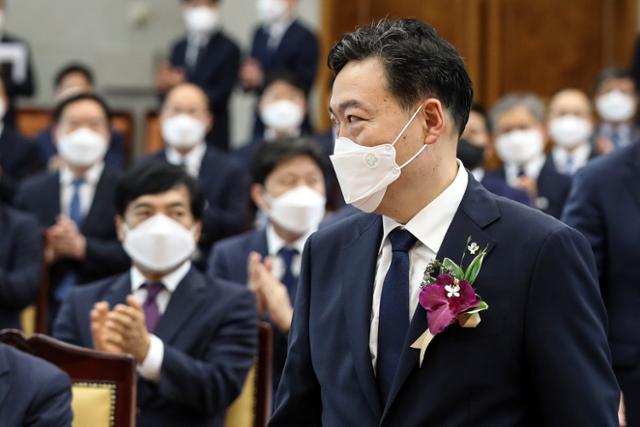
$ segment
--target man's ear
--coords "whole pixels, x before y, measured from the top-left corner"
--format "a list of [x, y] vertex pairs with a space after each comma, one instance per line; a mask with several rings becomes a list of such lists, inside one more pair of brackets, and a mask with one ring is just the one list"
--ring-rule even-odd
[[433, 98], [429, 98], [423, 102], [421, 110], [419, 114], [426, 128], [426, 133], [424, 143], [429, 145], [434, 144], [445, 131], [449, 117], [445, 112], [445, 110], [441, 102], [437, 99]]
[[115, 224], [116, 228], [117, 236], [120, 241], [123, 242], [125, 238], [124, 225], [125, 223], [123, 217], [119, 215], [116, 215], [114, 221], [115, 219]]
[[255, 205], [262, 210], [268, 209], [269, 205], [266, 199], [265, 194], [266, 191], [262, 185], [255, 183], [251, 185], [250, 194], [251, 198]]
[[200, 241], [200, 240], [202, 233], [202, 221], [200, 220], [196, 220], [198, 221], [195, 221], [193, 226], [194, 230], [194, 238], [196, 242]]
[[208, 113], [207, 118], [205, 122], [205, 127], [207, 131], [207, 133], [214, 127], [215, 123], [215, 117], [213, 113]]

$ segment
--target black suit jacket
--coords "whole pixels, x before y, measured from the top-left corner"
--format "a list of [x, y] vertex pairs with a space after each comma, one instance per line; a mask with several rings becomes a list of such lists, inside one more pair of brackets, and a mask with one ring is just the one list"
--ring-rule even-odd
[[[129, 259], [117, 237], [114, 220], [115, 216], [114, 192], [119, 174], [105, 167], [97, 185], [92, 203], [80, 230], [87, 240], [86, 255], [84, 261], [60, 260], [49, 267], [49, 279], [52, 293], [63, 278], [70, 272], [75, 272], [77, 284], [85, 284], [126, 270], [130, 264]], [[46, 172], [30, 178], [23, 183], [16, 198], [17, 207], [34, 215], [42, 228], [48, 228], [55, 224], [57, 217], [61, 214], [60, 199], [60, 180], [59, 173]]]
[[[202, 160], [198, 178], [201, 188], [204, 193], [207, 203], [202, 220], [203, 224], [202, 236], [199, 243], [200, 255], [196, 261], [196, 265], [203, 271], [206, 267], [206, 261], [213, 243], [223, 238], [237, 234], [243, 230], [245, 225], [249, 203], [248, 187], [249, 187], [247, 174], [238, 162], [229, 155], [213, 147], [209, 146]], [[163, 150], [142, 161], [157, 160], [166, 160], [166, 152]]]
[[37, 146], [33, 142], [26, 139], [21, 135], [11, 126], [6, 124], [0, 134], [0, 193], [2, 201], [8, 204], [12, 202], [16, 191], [20, 181], [26, 177], [35, 173], [45, 166], [39, 159]]
[[70, 427], [73, 416], [71, 406], [71, 382], [68, 376], [52, 364], [2, 343], [0, 345], [0, 426], [5, 427], [21, 426], [38, 427]]
[[601, 290], [609, 317], [609, 337], [614, 367], [623, 389], [636, 390], [634, 406], [640, 411], [640, 364], [640, 312], [637, 305], [640, 300], [640, 281], [636, 269], [640, 255], [640, 141], [631, 146], [619, 149], [608, 155], [598, 158], [580, 170], [574, 177], [574, 183], [563, 216], [564, 221], [584, 234], [591, 244], [597, 263]]
[[490, 307], [481, 314], [482, 322], [472, 330], [453, 325], [434, 338], [426, 352], [423, 367], [418, 366], [419, 351], [409, 347], [427, 328], [426, 310], [418, 306], [410, 326], [388, 402], [384, 407], [379, 397], [369, 349], [372, 295], [377, 259], [383, 229], [380, 215], [357, 214], [317, 232], [307, 240], [289, 340], [289, 351], [273, 417], [269, 426], [436, 426], [440, 427], [497, 426], [617, 426], [618, 385], [610, 366], [610, 357], [606, 337], [606, 314], [597, 285], [595, 263], [587, 241], [579, 233], [552, 218], [520, 204], [491, 194], [472, 178], [436, 257], [460, 260], [470, 238], [489, 251], [474, 287]]
[[[137, 403], [137, 427], [183, 426], [198, 427], [222, 426], [222, 419], [226, 409], [240, 393], [247, 373], [254, 361], [257, 336], [257, 323], [255, 299], [246, 287], [218, 279], [211, 279], [191, 269], [172, 294], [171, 299], [154, 332], [165, 344], [159, 384], [155, 384], [139, 377]], [[70, 343], [91, 348], [93, 344], [90, 325], [90, 311], [97, 301], [107, 301], [110, 307], [120, 304], [126, 304], [126, 296], [131, 293], [130, 274], [126, 273], [85, 287], [76, 288], [62, 306], [55, 324], [54, 337]]]
[[4, 82], [6, 91], [8, 98], [7, 112], [4, 118], [5, 123], [15, 126], [15, 103], [16, 99], [22, 96], [27, 97], [33, 96], [36, 92], [36, 85], [35, 72], [31, 54], [31, 50], [28, 43], [23, 39], [9, 34], [5, 34], [0, 38], [0, 43], [15, 43], [24, 45], [27, 50], [27, 67], [25, 80], [21, 82], [14, 82], [12, 78], [11, 67], [6, 65], [0, 67], [0, 76]]
[[[571, 188], [571, 177], [558, 172], [555, 166], [552, 156], [546, 156], [546, 159], [537, 179], [538, 193], [538, 200], [532, 201], [532, 205], [539, 208], [544, 212], [556, 218], [560, 218]], [[500, 179], [506, 183], [506, 175], [503, 167], [488, 174], [486, 179]]]
[[35, 302], [40, 284], [43, 262], [42, 238], [37, 221], [33, 217], [6, 206], [0, 206], [0, 232], [3, 236], [0, 240], [0, 329], [7, 328], [15, 328], [20, 329], [20, 311], [27, 306]]
[[229, 134], [230, 130], [228, 105], [230, 97], [238, 77], [240, 60], [240, 51], [236, 43], [223, 33], [219, 32], [212, 35], [207, 45], [200, 50], [194, 71], [187, 67], [185, 62], [187, 47], [187, 37], [182, 38], [173, 45], [170, 58], [171, 65], [185, 70], [188, 81], [194, 83], [202, 88], [209, 98], [210, 107], [214, 115], [215, 124], [208, 138], [214, 146], [227, 151], [229, 147]]

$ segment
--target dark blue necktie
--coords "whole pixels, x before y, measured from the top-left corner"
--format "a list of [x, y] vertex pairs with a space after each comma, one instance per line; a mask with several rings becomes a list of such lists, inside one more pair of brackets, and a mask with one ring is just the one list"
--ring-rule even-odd
[[278, 253], [282, 260], [285, 268], [281, 281], [286, 287], [292, 303], [295, 301], [295, 297], [297, 286], [298, 278], [293, 274], [292, 269], [293, 258], [299, 253], [297, 249], [283, 247]]
[[[84, 219], [83, 217], [81, 205], [80, 190], [81, 186], [85, 183], [85, 179], [82, 177], [74, 178], [71, 184], [73, 192], [69, 207], [69, 216], [72, 221], [74, 221], [78, 228], [81, 227]], [[69, 291], [76, 283], [76, 277], [74, 273], [70, 272], [63, 277], [56, 288], [54, 294], [57, 301], [62, 302], [65, 298]]]
[[69, 216], [76, 224], [79, 228], [81, 226], [84, 218], [82, 213], [80, 193], [81, 186], [85, 183], [85, 179], [81, 177], [79, 178], [74, 178], [72, 182], [72, 187], [73, 191], [71, 200], [69, 208]]
[[392, 247], [392, 258], [390, 267], [385, 277], [381, 296], [379, 320], [377, 362], [377, 383], [384, 404], [386, 403], [403, 350], [403, 346], [409, 325], [409, 274], [410, 264], [408, 251], [413, 247], [417, 240], [409, 231], [401, 229], [395, 229], [389, 235]]

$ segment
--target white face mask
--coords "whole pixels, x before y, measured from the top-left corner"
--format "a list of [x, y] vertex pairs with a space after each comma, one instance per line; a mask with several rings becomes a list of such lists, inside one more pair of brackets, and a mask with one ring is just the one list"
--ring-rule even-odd
[[365, 212], [373, 212], [380, 204], [386, 192], [387, 187], [399, 178], [402, 169], [406, 166], [425, 150], [427, 146], [423, 145], [418, 152], [401, 166], [397, 165], [395, 145], [423, 107], [419, 107], [402, 129], [392, 143], [369, 147], [360, 145], [345, 137], [336, 138], [334, 149], [334, 154], [329, 157], [334, 167], [339, 184], [346, 202]]
[[326, 198], [316, 191], [307, 186], [300, 186], [272, 199], [271, 200], [271, 207], [267, 213], [268, 217], [274, 222], [289, 231], [300, 234], [316, 229], [324, 217], [325, 213]]
[[593, 129], [592, 123], [587, 119], [574, 115], [566, 115], [552, 119], [549, 123], [549, 132], [552, 139], [556, 144], [562, 147], [571, 148], [588, 141]]
[[164, 140], [171, 146], [175, 148], [183, 148], [185, 149], [193, 147], [204, 140], [206, 132], [206, 126], [200, 121], [187, 114], [181, 114], [165, 119], [162, 123], [162, 135]]
[[268, 25], [277, 21], [285, 16], [287, 12], [287, 5], [285, 0], [257, 0], [257, 11], [259, 20], [263, 23]]
[[596, 101], [596, 108], [599, 114], [605, 121], [617, 123], [618, 122], [624, 122], [630, 119], [635, 115], [637, 106], [633, 97], [618, 90], [614, 90], [598, 97]]
[[130, 257], [134, 261], [147, 271], [155, 273], [164, 273], [180, 265], [192, 256], [196, 248], [196, 244], [193, 232], [187, 229], [181, 224], [162, 214], [157, 214], [131, 229], [124, 225], [126, 234], [123, 244], [124, 249]]
[[74, 166], [85, 167], [89, 166], [103, 159], [108, 147], [106, 139], [100, 134], [88, 128], [80, 128], [66, 135], [59, 135], [57, 139], [57, 148], [58, 152], [64, 161]]
[[218, 29], [220, 25], [220, 15], [217, 9], [205, 6], [189, 7], [184, 13], [184, 18], [185, 24], [189, 33], [201, 35], [207, 35], [212, 33]]
[[280, 131], [296, 129], [300, 127], [304, 118], [304, 112], [302, 108], [294, 102], [287, 100], [282, 100], [269, 103], [261, 110], [260, 115], [262, 121], [266, 127]]
[[498, 137], [496, 141], [496, 147], [499, 157], [506, 163], [514, 163], [520, 165], [524, 164], [543, 152], [544, 147], [543, 134], [536, 128], [525, 130], [515, 130]]

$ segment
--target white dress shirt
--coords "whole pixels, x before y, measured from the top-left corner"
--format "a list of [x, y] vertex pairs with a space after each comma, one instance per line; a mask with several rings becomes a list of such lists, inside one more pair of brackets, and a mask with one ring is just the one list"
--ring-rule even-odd
[[269, 50], [274, 51], [278, 48], [281, 42], [284, 35], [295, 19], [288, 17], [286, 18], [277, 20], [277, 21], [271, 24], [265, 28], [269, 36], [267, 42], [267, 46]]
[[199, 176], [202, 160], [206, 152], [206, 144], [204, 141], [199, 143], [195, 146], [184, 156], [171, 146], [167, 146], [166, 151], [166, 157], [168, 162], [175, 165], [184, 165], [188, 173], [192, 176], [196, 178]]
[[[556, 168], [561, 174], [572, 175], [588, 163], [592, 148], [589, 142], [586, 141], [578, 146], [571, 152], [564, 148], [559, 146], [553, 147], [552, 155]], [[571, 163], [568, 162], [569, 158], [572, 159]]]
[[410, 267], [409, 278], [409, 319], [413, 317], [419, 301], [420, 286], [425, 268], [436, 256], [465, 193], [469, 181], [468, 173], [458, 159], [458, 172], [453, 182], [438, 196], [403, 226], [391, 218], [383, 217], [383, 239], [378, 253], [372, 303], [369, 344], [372, 364], [375, 372], [376, 368], [378, 340], [379, 311], [384, 280], [391, 264], [392, 256], [392, 248], [388, 233], [397, 228], [404, 228], [413, 234], [417, 239], [417, 243], [409, 252]]
[[520, 167], [521, 169], [522, 167], [526, 176], [537, 180], [541, 170], [546, 160], [546, 154], [542, 153], [522, 165], [520, 165], [513, 163], [505, 163], [505, 174], [507, 183], [511, 186], [515, 187], [519, 177], [518, 175]]
[[281, 279], [285, 272], [286, 267], [283, 260], [277, 253], [283, 248], [286, 247], [297, 250], [298, 254], [294, 256], [292, 260], [291, 271], [295, 277], [299, 277], [301, 266], [301, 256], [307, 239], [315, 230], [310, 231], [291, 244], [287, 244], [283, 239], [279, 237], [270, 223], [266, 229], [267, 244], [269, 256], [272, 258], [272, 273], [276, 278]]
[[[101, 161], [92, 166], [84, 175], [84, 182], [79, 186], [80, 196], [80, 206], [83, 217], [87, 215], [93, 202], [96, 188], [102, 174], [104, 167], [104, 162]], [[74, 175], [68, 167], [65, 165], [60, 168], [60, 203], [61, 213], [69, 217], [70, 215], [70, 207], [73, 196], [75, 190], [73, 185]]]
[[190, 70], [195, 70], [199, 57], [201, 49], [208, 44], [212, 34], [190, 33], [187, 36], [187, 43], [185, 51], [185, 63]]
[[[155, 382], [159, 382], [161, 369], [164, 353], [164, 345], [161, 339], [154, 334], [150, 334], [150, 345], [146, 356], [144, 360], [137, 368], [139, 374], [146, 379]], [[161, 316], [165, 312], [174, 291], [190, 270], [192, 262], [188, 261], [177, 269], [169, 274], [163, 277], [161, 281], [165, 288], [157, 294], [156, 301]], [[141, 305], [145, 302], [147, 295], [147, 289], [142, 286], [148, 281], [140, 271], [134, 265], [130, 271], [131, 290], [133, 295], [137, 302]]]

